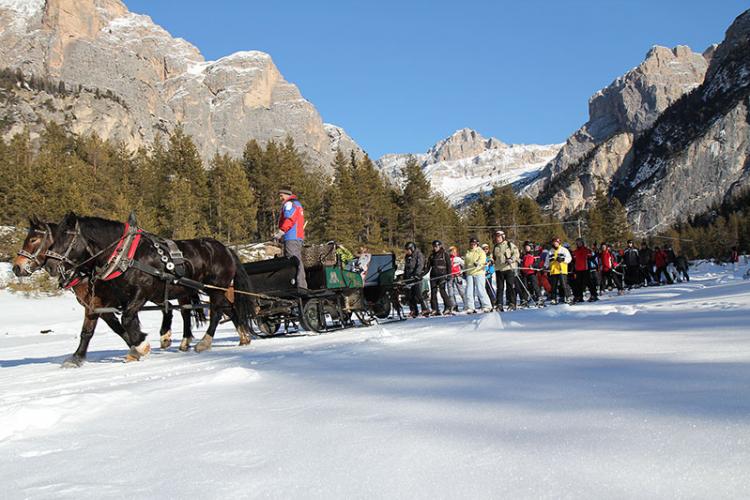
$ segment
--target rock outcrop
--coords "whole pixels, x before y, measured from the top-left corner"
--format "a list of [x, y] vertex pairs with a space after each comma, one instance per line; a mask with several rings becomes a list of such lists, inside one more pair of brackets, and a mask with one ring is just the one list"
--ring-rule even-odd
[[589, 121], [568, 139], [556, 157], [543, 169], [538, 178], [522, 189], [525, 194], [537, 198], [540, 203], [561, 216], [566, 216], [585, 208], [592, 199], [598, 189], [609, 190], [613, 177], [619, 169], [631, 159], [630, 151], [635, 137], [652, 126], [662, 112], [684, 95], [702, 83], [708, 65], [707, 56], [692, 52], [688, 47], [679, 46], [672, 49], [656, 46], [650, 50], [642, 63], [590, 98], [589, 105]]
[[611, 191], [625, 203], [631, 222], [638, 231], [653, 232], [678, 221], [683, 221], [750, 189], [750, 9], [737, 18], [726, 33], [725, 40], [714, 49], [704, 82], [661, 114], [652, 127], [637, 139], [632, 150], [632, 161], [626, 163], [618, 173]]
[[[170, 131], [179, 122], [194, 138], [205, 160], [217, 152], [238, 155], [251, 137], [262, 142], [291, 136], [313, 164], [329, 166], [336, 147], [313, 104], [304, 98], [297, 87], [284, 79], [268, 54], [253, 51], [236, 53], [215, 61], [205, 61], [198, 49], [186, 41], [172, 36], [146, 16], [129, 12], [121, 0], [0, 0], [0, 67], [19, 68], [27, 75], [62, 80], [69, 88], [81, 86], [111, 93], [121, 100], [129, 116], [121, 126], [92, 127], [100, 136], [124, 141], [134, 148], [150, 143], [157, 134]], [[336, 144], [359, 151], [359, 147], [348, 137]], [[80, 116], [88, 103], [82, 103], [74, 116]], [[72, 121], [78, 131], [85, 131], [88, 127]]]
[[495, 138], [486, 139], [472, 129], [461, 129], [445, 139], [440, 141], [423, 154], [390, 154], [382, 157], [376, 162], [382, 171], [390, 178], [400, 181], [402, 169], [410, 157], [414, 157], [423, 169], [434, 190], [446, 196], [451, 203], [459, 204], [481, 192], [491, 190], [493, 186], [519, 183], [536, 176], [541, 168], [555, 156], [562, 145], [509, 145]]

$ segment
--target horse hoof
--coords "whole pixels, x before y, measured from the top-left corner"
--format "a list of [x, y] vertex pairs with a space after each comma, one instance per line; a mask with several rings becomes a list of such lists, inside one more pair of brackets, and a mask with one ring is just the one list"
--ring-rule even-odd
[[170, 330], [161, 335], [160, 340], [160, 345], [161, 349], [168, 349], [172, 344], [172, 334], [171, 330]]
[[84, 362], [84, 359], [76, 356], [71, 356], [64, 361], [61, 366], [63, 368], [76, 368], [81, 367]]
[[198, 353], [210, 350], [212, 342], [212, 338], [210, 337], [204, 337], [195, 347], [195, 351]]
[[244, 328], [240, 328], [238, 331], [239, 335], [239, 345], [242, 346], [249, 345], [251, 342], [251, 336], [248, 331]]
[[150, 344], [144, 340], [140, 345], [136, 346], [132, 346], [129, 351], [125, 358], [125, 362], [129, 362], [138, 361], [142, 358], [149, 354], [151, 350]]
[[190, 350], [190, 340], [185, 338], [183, 338], [180, 344], [179, 350], [183, 352], [186, 352]]

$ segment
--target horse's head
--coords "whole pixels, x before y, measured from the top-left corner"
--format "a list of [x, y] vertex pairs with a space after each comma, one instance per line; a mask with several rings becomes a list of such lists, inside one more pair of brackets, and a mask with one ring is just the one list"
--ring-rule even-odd
[[46, 253], [53, 242], [53, 234], [57, 226], [57, 224], [40, 221], [35, 215], [29, 219], [29, 229], [21, 248], [13, 262], [12, 272], [18, 277], [27, 277], [42, 267], [46, 261]]
[[87, 255], [88, 247], [81, 233], [79, 219], [75, 213], [69, 212], [57, 226], [57, 227], [52, 233], [52, 243], [46, 252], [46, 261], [43, 266], [51, 276], [57, 277], [65, 274], [85, 259]]

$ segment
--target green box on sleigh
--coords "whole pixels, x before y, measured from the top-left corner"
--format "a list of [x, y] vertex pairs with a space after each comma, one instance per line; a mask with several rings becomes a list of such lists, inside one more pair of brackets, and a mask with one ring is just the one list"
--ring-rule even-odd
[[360, 273], [346, 270], [341, 268], [340, 266], [324, 266], [325, 274], [326, 288], [330, 289], [351, 288], [362, 288], [364, 285], [363, 279]]

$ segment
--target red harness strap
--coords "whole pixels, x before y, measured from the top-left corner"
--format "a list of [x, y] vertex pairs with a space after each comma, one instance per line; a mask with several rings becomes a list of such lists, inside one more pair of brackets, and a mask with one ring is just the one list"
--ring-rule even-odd
[[[114, 251], [108, 260], [106, 265], [110, 265], [115, 258], [123, 251], [123, 247], [127, 238], [131, 226], [126, 222], [124, 232]], [[126, 255], [129, 260], [131, 261], [139, 245], [142, 234], [142, 230], [138, 228], [131, 242]], [[108, 281], [116, 278], [122, 275], [124, 271], [117, 269], [109, 275], [103, 278], [103, 281]]]
[[83, 280], [79, 277], [77, 277], [72, 280], [66, 285], [65, 284], [64, 289], [70, 289], [74, 287], [82, 281]]

